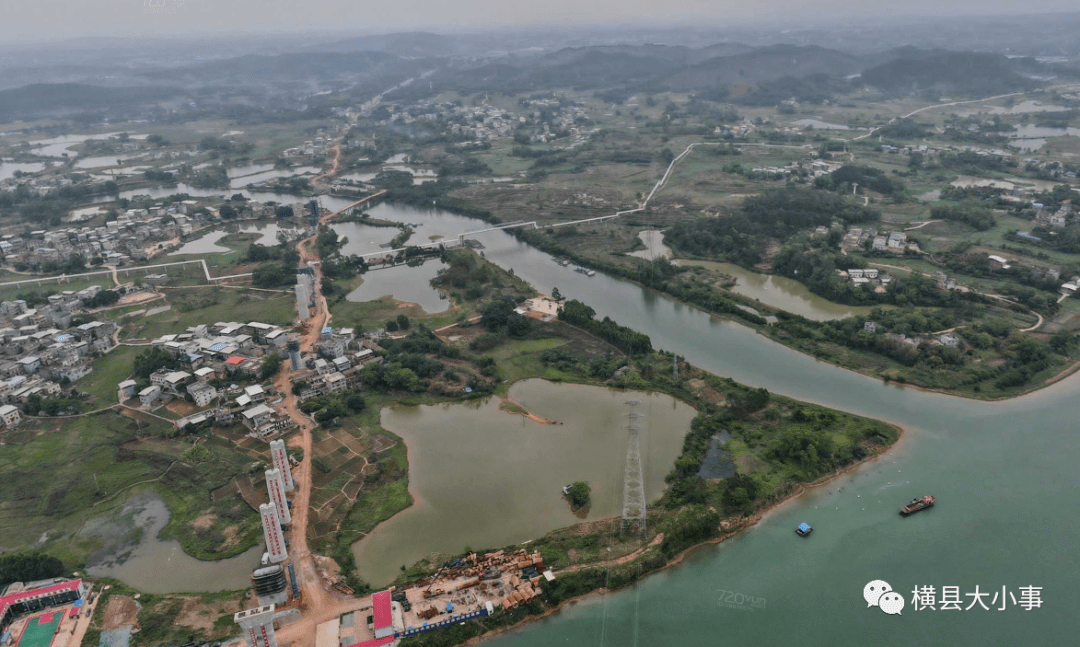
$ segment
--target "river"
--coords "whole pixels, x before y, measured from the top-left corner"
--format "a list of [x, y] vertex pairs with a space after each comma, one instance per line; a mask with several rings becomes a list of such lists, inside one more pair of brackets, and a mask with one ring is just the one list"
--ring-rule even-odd
[[665, 395], [550, 382], [534, 379], [515, 383], [508, 395], [537, 415], [560, 424], [546, 425], [499, 410], [498, 397], [464, 403], [384, 408], [381, 424], [403, 438], [409, 447], [409, 482], [417, 503], [385, 522], [354, 547], [361, 576], [376, 586], [389, 584], [400, 572], [399, 565], [410, 565], [433, 552], [457, 554], [466, 544], [479, 551], [529, 540], [577, 522], [560, 490], [563, 485], [580, 480], [590, 483], [592, 503], [586, 518], [616, 517], [621, 512], [621, 482], [626, 452], [628, 400], [640, 400], [641, 454], [648, 499], [662, 495], [665, 474], [671, 470], [696, 411], [692, 407]]
[[[891, 385], [821, 362], [771, 341], [744, 326], [720, 320], [650, 290], [598, 273], [592, 278], [556, 264], [551, 257], [500, 231], [480, 235], [486, 257], [546, 292], [556, 285], [567, 298], [582, 299], [603, 315], [651, 336], [654, 346], [684, 355], [701, 368], [771, 391], [899, 424], [907, 430], [904, 439], [884, 458], [776, 510], [753, 529], [722, 545], [699, 550], [685, 564], [648, 578], [635, 587], [573, 606], [558, 616], [493, 640], [495, 646], [626, 644], [712, 646], [717, 644], [842, 646], [864, 644], [869, 638], [881, 644], [1024, 645], [1071, 644], [1075, 638], [1080, 557], [1072, 547], [1080, 532], [1075, 493], [1080, 489], [1080, 444], [1076, 440], [1076, 422], [1080, 417], [1080, 380], [1072, 378], [1027, 396], [999, 403], [978, 402]], [[1005, 611], [915, 611], [910, 602], [914, 586], [959, 586], [963, 595], [978, 585], [983, 592], [1006, 588], [1019, 599], [1018, 586], [1042, 586], [1043, 608], [1026, 611], [1010, 603]], [[374, 218], [424, 223], [424, 233], [450, 235], [482, 227], [478, 221], [449, 213], [382, 204], [370, 210]], [[901, 616], [890, 616], [866, 605], [861, 594], [864, 584], [875, 578], [886, 580], [909, 601]], [[896, 509], [912, 497], [928, 493], [938, 496], [937, 507], [901, 520]], [[764, 599], [766, 608], [732, 608], [720, 605], [721, 590]], [[800, 540], [792, 530], [802, 520], [816, 527], [812, 536]]]
[[[1000, 403], [978, 402], [892, 385], [832, 366], [768, 340], [749, 328], [718, 319], [639, 286], [598, 273], [591, 278], [555, 264], [551, 257], [499, 231], [480, 235], [488, 259], [510, 269], [542, 291], [556, 285], [566, 297], [582, 299], [603, 315], [651, 336], [654, 346], [684, 355], [699, 367], [753, 386], [902, 425], [907, 435], [886, 457], [782, 507], [736, 540], [698, 551], [686, 564], [649, 578], [638, 586], [573, 607], [554, 618], [493, 640], [497, 646], [566, 645], [624, 644], [687, 645], [743, 644], [856, 645], [871, 637], [884, 644], [1067, 644], [1075, 638], [1075, 610], [1080, 603], [1074, 575], [1080, 571], [1080, 557], [1071, 547], [1080, 530], [1080, 519], [1075, 512], [1075, 493], [1080, 487], [1080, 444], [1076, 440], [1076, 420], [1080, 418], [1080, 380], [1069, 379], [1030, 395]], [[914, 611], [909, 599], [916, 585], [990, 591], [1006, 586], [1019, 598], [1018, 586], [1041, 586], [1045, 607], [1029, 611], [1011, 605], [1004, 611]], [[863, 602], [862, 587], [872, 579], [884, 579], [909, 600], [902, 616], [889, 616]], [[408, 220], [423, 217], [463, 232], [476, 227], [478, 222], [451, 214], [382, 206], [376, 217]], [[765, 609], [734, 609], [718, 605], [721, 589], [767, 600]], [[927, 492], [938, 497], [937, 507], [904, 520], [896, 513], [900, 504]], [[816, 531], [804, 540], [792, 532], [799, 521], [811, 522]]]

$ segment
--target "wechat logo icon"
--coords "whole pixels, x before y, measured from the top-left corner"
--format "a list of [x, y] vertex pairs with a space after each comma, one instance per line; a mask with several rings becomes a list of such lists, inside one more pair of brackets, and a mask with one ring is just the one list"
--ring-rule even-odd
[[877, 606], [885, 613], [889, 615], [900, 615], [905, 603], [903, 596], [893, 591], [892, 587], [886, 582], [882, 580], [874, 580], [869, 582], [864, 586], [863, 595], [868, 607]]

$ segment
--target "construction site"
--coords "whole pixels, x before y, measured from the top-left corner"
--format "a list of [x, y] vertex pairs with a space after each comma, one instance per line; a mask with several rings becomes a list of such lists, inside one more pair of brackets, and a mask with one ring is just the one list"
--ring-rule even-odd
[[553, 573], [545, 568], [542, 555], [521, 549], [513, 552], [498, 551], [481, 555], [473, 553], [446, 563], [431, 577], [421, 579], [409, 588], [401, 589], [392, 588], [358, 601], [357, 608], [319, 626], [316, 633], [316, 647], [375, 647], [388, 644], [395, 639], [415, 635], [453, 623], [489, 615], [498, 607], [509, 610], [536, 598], [544, 582], [555, 580]]

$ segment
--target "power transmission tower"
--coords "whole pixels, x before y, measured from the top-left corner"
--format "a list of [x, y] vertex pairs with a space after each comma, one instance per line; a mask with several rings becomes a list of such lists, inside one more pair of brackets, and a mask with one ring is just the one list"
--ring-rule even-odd
[[640, 455], [640, 443], [639, 432], [641, 427], [636, 424], [636, 420], [645, 415], [637, 413], [636, 408], [640, 401], [632, 400], [626, 403], [631, 406], [627, 428], [628, 434], [628, 443], [624, 481], [623, 504], [621, 523], [622, 533], [627, 536], [637, 536], [644, 540], [646, 536], [646, 509], [643, 474]]

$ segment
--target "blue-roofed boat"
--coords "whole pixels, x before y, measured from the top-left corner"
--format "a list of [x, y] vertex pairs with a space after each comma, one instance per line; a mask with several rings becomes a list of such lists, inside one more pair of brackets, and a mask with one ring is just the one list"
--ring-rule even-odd
[[809, 535], [813, 531], [812, 527], [808, 524], [804, 522], [799, 524], [795, 532], [800, 536], [804, 537]]

